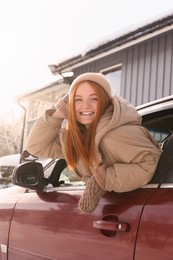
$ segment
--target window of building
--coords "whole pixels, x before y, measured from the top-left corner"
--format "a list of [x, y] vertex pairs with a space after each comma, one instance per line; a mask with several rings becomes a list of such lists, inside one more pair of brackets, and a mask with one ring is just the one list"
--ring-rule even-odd
[[105, 69], [100, 71], [103, 75], [105, 75], [108, 80], [110, 83], [112, 90], [112, 95], [120, 95], [121, 78], [122, 66], [122, 64], [118, 64], [118, 65], [108, 68]]

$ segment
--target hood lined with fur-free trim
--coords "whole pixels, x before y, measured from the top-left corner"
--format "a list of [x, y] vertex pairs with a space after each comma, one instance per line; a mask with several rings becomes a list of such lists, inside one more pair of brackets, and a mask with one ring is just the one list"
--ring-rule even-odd
[[96, 153], [97, 151], [99, 158], [100, 156], [100, 152], [99, 154], [98, 148], [100, 141], [107, 132], [115, 128], [117, 128], [123, 125], [129, 124], [134, 125], [141, 125], [142, 120], [141, 117], [133, 105], [126, 100], [121, 97], [115, 96], [113, 97], [112, 98], [112, 103], [105, 112], [103, 116], [101, 118], [98, 124], [96, 132], [95, 143]]

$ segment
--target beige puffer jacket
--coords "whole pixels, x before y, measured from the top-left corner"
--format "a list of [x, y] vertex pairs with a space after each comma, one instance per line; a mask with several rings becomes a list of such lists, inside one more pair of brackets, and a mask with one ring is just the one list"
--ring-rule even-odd
[[[143, 186], [150, 181], [156, 169], [158, 161], [162, 152], [158, 147], [156, 142], [145, 128], [141, 126], [141, 118], [132, 104], [120, 97], [112, 97], [112, 104], [105, 112], [101, 118], [98, 125], [95, 141], [95, 150], [100, 163], [105, 165], [106, 169], [100, 171], [97, 167], [90, 173], [80, 159], [76, 167], [76, 172], [85, 182], [94, 174], [97, 182], [101, 186], [103, 190], [107, 191], [124, 192], [133, 190]], [[56, 119], [51, 117], [53, 110], [46, 110], [43, 114], [36, 122], [29, 135], [24, 148], [26, 150], [33, 155], [45, 158], [64, 158], [64, 143], [66, 131], [62, 126], [62, 119]]]

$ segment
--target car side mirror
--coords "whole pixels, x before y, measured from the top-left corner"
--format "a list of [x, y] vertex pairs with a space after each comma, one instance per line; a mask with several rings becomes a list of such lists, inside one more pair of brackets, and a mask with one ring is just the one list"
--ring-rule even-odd
[[12, 182], [15, 186], [16, 185], [27, 188], [37, 190], [43, 190], [46, 185], [44, 175], [43, 166], [41, 163], [33, 161], [34, 162], [28, 162], [20, 164], [13, 169], [12, 176]]

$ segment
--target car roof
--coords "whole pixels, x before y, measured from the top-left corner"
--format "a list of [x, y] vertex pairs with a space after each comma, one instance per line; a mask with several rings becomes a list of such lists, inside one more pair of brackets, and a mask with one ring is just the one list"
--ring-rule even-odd
[[138, 109], [139, 114], [143, 116], [144, 115], [149, 114], [153, 112], [156, 112], [169, 109], [173, 108], [173, 95], [171, 95], [169, 96], [152, 101], [136, 107], [137, 111]]

